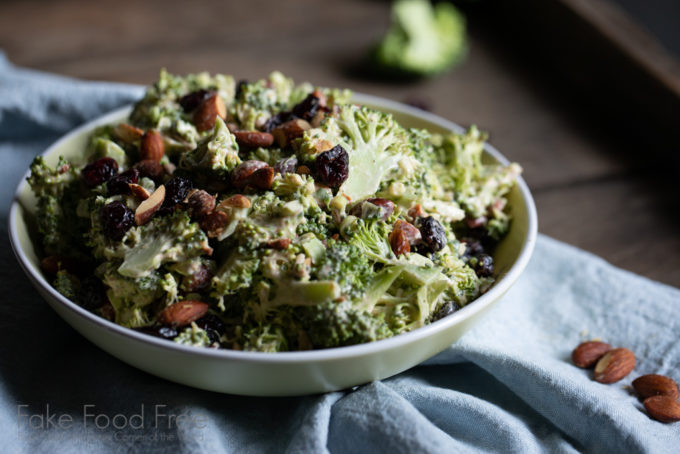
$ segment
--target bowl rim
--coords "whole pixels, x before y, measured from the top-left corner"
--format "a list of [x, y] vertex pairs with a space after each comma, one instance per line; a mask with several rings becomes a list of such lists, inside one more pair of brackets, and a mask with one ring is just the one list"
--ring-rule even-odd
[[[371, 355], [401, 347], [443, 331], [473, 316], [495, 302], [508, 290], [521, 274], [530, 260], [536, 242], [538, 222], [534, 200], [524, 179], [520, 176], [515, 180], [527, 210], [527, 233], [517, 259], [499, 281], [477, 299], [450, 315], [423, 327], [385, 339], [362, 344], [315, 350], [271, 353], [223, 349], [201, 348], [187, 346], [152, 336], [124, 327], [88, 311], [65, 297], [55, 290], [25, 254], [20, 244], [17, 220], [20, 206], [19, 199], [26, 186], [30, 170], [27, 171], [16, 189], [11, 205], [9, 216], [9, 233], [11, 246], [19, 263], [31, 280], [63, 307], [88, 322], [115, 335], [141, 342], [176, 353], [197, 355], [201, 357], [251, 363], [269, 363], [286, 364], [333, 361]], [[457, 133], [465, 131], [463, 127], [440, 116], [385, 98], [355, 92], [352, 100], [380, 109], [386, 109], [412, 116]], [[44, 156], [71, 139], [98, 125], [109, 123], [119, 118], [131, 109], [131, 105], [126, 105], [89, 121], [65, 134], [39, 155]], [[510, 161], [486, 141], [483, 149], [505, 166]]]

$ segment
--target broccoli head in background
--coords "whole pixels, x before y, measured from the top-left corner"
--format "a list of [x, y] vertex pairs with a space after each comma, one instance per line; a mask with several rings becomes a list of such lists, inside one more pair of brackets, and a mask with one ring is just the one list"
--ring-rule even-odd
[[465, 19], [451, 4], [442, 2], [432, 6], [429, 0], [396, 0], [393, 5], [390, 29], [374, 51], [373, 58], [375, 65], [384, 72], [388, 72], [393, 75], [415, 76], [424, 75], [433, 75], [445, 71], [463, 57], [465, 50]]

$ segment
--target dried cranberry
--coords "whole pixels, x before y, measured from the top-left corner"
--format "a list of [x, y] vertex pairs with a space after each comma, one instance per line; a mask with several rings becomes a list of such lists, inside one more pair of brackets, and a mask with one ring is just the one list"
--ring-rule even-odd
[[140, 173], [138, 169], [132, 168], [112, 178], [107, 182], [107, 186], [109, 195], [124, 194], [129, 194], [130, 192], [129, 184], [135, 184], [138, 182]]
[[481, 241], [471, 238], [462, 238], [460, 241], [465, 243], [466, 250], [463, 254], [462, 258], [466, 261], [473, 257], [479, 256], [481, 254], [485, 253], [485, 250], [481, 242]]
[[292, 157], [285, 158], [276, 163], [274, 167], [275, 172], [279, 173], [282, 175], [289, 173], [294, 173], [296, 170], [298, 162], [297, 158], [294, 156], [290, 156]]
[[165, 185], [165, 198], [161, 207], [160, 212], [162, 214], [167, 214], [172, 212], [175, 206], [184, 200], [191, 189], [193, 189], [193, 185], [192, 181], [185, 177], [177, 176], [169, 180]]
[[207, 98], [215, 92], [202, 89], [195, 91], [190, 93], [180, 98], [179, 103], [185, 113], [190, 112], [194, 110]]
[[244, 89], [248, 84], [248, 81], [244, 79], [241, 80], [240, 79], [236, 85], [235, 91], [234, 95], [235, 99], [240, 99]]
[[493, 259], [490, 255], [486, 254], [482, 254], [469, 260], [469, 263], [479, 277], [488, 277], [493, 275], [494, 270], [494, 266]]
[[141, 177], [148, 177], [156, 182], [160, 181], [165, 172], [164, 168], [159, 162], [149, 159], [139, 161], [134, 167], [139, 171]]
[[116, 241], [118, 241], [122, 239], [127, 231], [135, 224], [133, 211], [120, 201], [115, 201], [105, 205], [102, 209], [102, 216], [103, 230], [106, 236]]
[[316, 180], [332, 188], [337, 188], [348, 178], [349, 164], [349, 156], [342, 146], [337, 145], [333, 148], [318, 155], [314, 163], [314, 176]]
[[291, 112], [287, 111], [283, 111], [276, 114], [270, 117], [266, 122], [264, 128], [266, 132], [270, 132], [274, 129], [283, 124], [296, 118]]
[[154, 325], [154, 326], [138, 328], [137, 330], [146, 334], [165, 339], [171, 340], [178, 336], [178, 332], [176, 328], [167, 326]]
[[104, 306], [108, 301], [105, 287], [101, 280], [94, 276], [88, 276], [81, 281], [81, 285], [77, 297], [78, 301], [83, 308], [92, 311]]
[[195, 321], [196, 325], [200, 328], [206, 330], [212, 330], [220, 334], [225, 332], [226, 327], [223, 321], [218, 317], [212, 314], [207, 314]]
[[93, 188], [108, 181], [118, 173], [118, 164], [113, 158], [105, 157], [91, 163], [84, 167], [81, 174], [85, 183], [88, 187]]
[[439, 320], [456, 312], [460, 308], [453, 302], [447, 302], [438, 310], [433, 314], [432, 319], [433, 322]]
[[314, 93], [310, 93], [304, 100], [297, 104], [292, 108], [292, 113], [298, 117], [306, 120], [311, 121], [314, 117], [319, 107], [319, 99]]
[[433, 253], [443, 249], [446, 243], [446, 236], [445, 231], [441, 224], [437, 220], [430, 216], [428, 217], [419, 218], [419, 228], [422, 238], [422, 242], [421, 249], [426, 252], [431, 252]]

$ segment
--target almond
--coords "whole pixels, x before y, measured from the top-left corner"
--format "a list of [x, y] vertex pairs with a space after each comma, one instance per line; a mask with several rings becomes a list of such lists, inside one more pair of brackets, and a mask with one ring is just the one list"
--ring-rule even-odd
[[217, 117], [224, 119], [226, 118], [226, 107], [224, 102], [217, 92], [203, 101], [195, 111], [193, 117], [193, 122], [197, 130], [201, 132], [209, 130], [213, 128]]
[[216, 197], [203, 190], [195, 190], [188, 195], [186, 200], [187, 206], [187, 211], [192, 220], [199, 220], [203, 218], [215, 208], [216, 201]]
[[670, 378], [662, 375], [652, 374], [648, 374], [639, 377], [632, 382], [633, 387], [642, 401], [650, 397], [660, 395], [667, 396], [673, 399], [677, 399], [680, 397], [680, 393], [676, 382]]
[[233, 133], [239, 146], [246, 148], [268, 147], [272, 145], [274, 141], [274, 137], [271, 133], [256, 131], [235, 131]]
[[166, 325], [171, 325], [180, 327], [185, 326], [198, 319], [207, 313], [209, 306], [204, 302], [192, 300], [185, 300], [173, 304], [165, 308], [159, 316], [160, 322]]
[[415, 205], [411, 207], [408, 211], [408, 216], [409, 216], [415, 220], [416, 218], [424, 216], [424, 211], [421, 205], [419, 204], [415, 204]]
[[575, 348], [572, 353], [572, 361], [577, 367], [584, 368], [592, 367], [602, 355], [611, 350], [611, 346], [607, 343], [595, 341], [590, 341], [582, 343]]
[[306, 166], [304, 165], [302, 165], [297, 168], [296, 173], [302, 175], [308, 175], [311, 173], [310, 169]]
[[659, 395], [650, 397], [644, 400], [643, 404], [649, 415], [654, 419], [661, 422], [667, 422], [665, 423], [680, 421], [680, 403], [672, 397]]
[[123, 142], [130, 144], [135, 143], [141, 140], [144, 133], [145, 132], [141, 129], [126, 123], [121, 123], [114, 127], [113, 134], [114, 136]]
[[131, 194], [142, 201], [148, 199], [150, 196], [149, 192], [142, 186], [138, 184], [131, 183], [127, 185], [129, 186]]
[[284, 250], [288, 248], [292, 241], [288, 238], [279, 238], [281, 239], [272, 240], [266, 243], [264, 247], [279, 250]]
[[229, 222], [229, 216], [222, 211], [218, 210], [214, 210], [203, 217], [200, 223], [201, 228], [204, 230], [209, 238], [214, 238], [219, 237], [222, 232]]
[[149, 198], [140, 203], [135, 212], [135, 223], [138, 225], [142, 225], [148, 222], [152, 218], [155, 213], [161, 206], [165, 197], [165, 188], [162, 184], [153, 192]]
[[290, 144], [293, 140], [302, 136], [306, 130], [311, 129], [311, 125], [306, 121], [301, 119], [296, 119], [283, 123], [272, 131], [273, 138], [276, 140], [278, 145], [283, 148]]
[[398, 229], [394, 229], [389, 236], [390, 245], [393, 252], [397, 257], [403, 254], [410, 252], [410, 244], [403, 230]]
[[607, 384], [616, 382], [627, 376], [634, 368], [636, 361], [633, 352], [625, 348], [616, 348], [605, 353], [596, 363], [594, 371], [594, 379], [599, 382]]
[[140, 160], [153, 160], [151, 161], [159, 162], [164, 155], [165, 149], [164, 141], [162, 136], [157, 130], [148, 130], [143, 136], [141, 140], [140, 151]]
[[264, 162], [255, 160], [248, 160], [238, 165], [231, 174], [231, 183], [235, 188], [240, 189], [248, 186], [252, 186], [259, 189], [270, 189], [273, 182], [274, 174], [274, 169]]
[[245, 196], [240, 194], [236, 194], [224, 200], [219, 204], [218, 208], [222, 207], [237, 208], [251, 208], [251, 201]]
[[159, 180], [163, 176], [165, 171], [162, 165], [158, 162], [154, 160], [149, 159], [145, 160], [141, 160], [133, 166], [140, 172], [140, 177], [147, 177], [155, 181]]

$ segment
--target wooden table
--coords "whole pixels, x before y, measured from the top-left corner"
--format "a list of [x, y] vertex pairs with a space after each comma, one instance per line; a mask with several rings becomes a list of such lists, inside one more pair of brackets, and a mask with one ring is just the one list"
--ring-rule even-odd
[[238, 78], [257, 79], [277, 69], [299, 81], [309, 80], [320, 85], [345, 87], [397, 100], [415, 97], [428, 101], [435, 113], [464, 125], [476, 124], [491, 133], [491, 142], [511, 159], [521, 163], [536, 200], [541, 232], [598, 254], [619, 267], [680, 287], [680, 226], [677, 172], [657, 161], [650, 162], [644, 149], [628, 140], [627, 130], [605, 131], [576, 102], [561, 95], [561, 86], [516, 57], [503, 38], [479, 18], [470, 21], [470, 53], [464, 65], [440, 78], [409, 84], [396, 84], [358, 78], [350, 69], [371, 43], [382, 35], [387, 23], [389, 3], [372, 1], [323, 2], [308, 0], [226, 2], [186, 1], [182, 2], [121, 0], [108, 3], [74, 0], [50, 2], [4, 0], [0, 5], [0, 46], [15, 64], [81, 78], [109, 80], [147, 84], [154, 81], [161, 66], [179, 74], [204, 70], [234, 74]]

